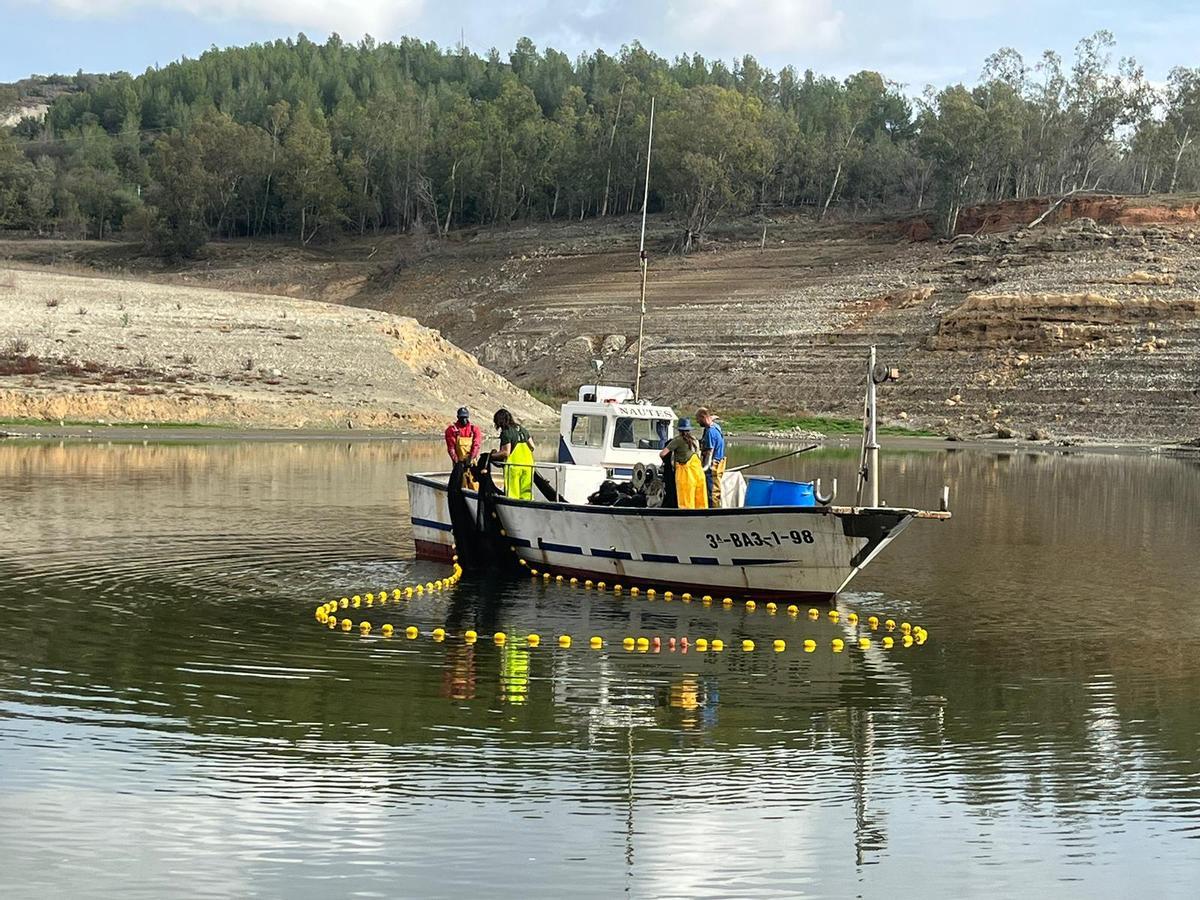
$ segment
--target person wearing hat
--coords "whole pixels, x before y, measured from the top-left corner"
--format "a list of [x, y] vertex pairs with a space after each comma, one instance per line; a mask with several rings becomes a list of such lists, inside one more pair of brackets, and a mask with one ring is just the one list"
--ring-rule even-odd
[[483, 438], [482, 430], [470, 421], [469, 408], [461, 407], [457, 411], [457, 420], [445, 429], [446, 448], [452, 462], [457, 468], [461, 468], [464, 488], [472, 490], [476, 489], [477, 485], [469, 470], [469, 466], [475, 463], [481, 451]]
[[726, 469], [726, 448], [723, 433], [715, 417], [707, 407], [701, 407], [696, 414], [696, 419], [704, 430], [700, 441], [701, 465], [706, 475], [707, 487], [710, 508], [720, 508], [722, 504], [721, 479]]
[[692, 422], [686, 417], [679, 420], [677, 427], [678, 434], [667, 443], [660, 453], [660, 457], [665, 460], [670, 458], [673, 466], [677, 507], [683, 509], [708, 509], [708, 498], [704, 473], [701, 464], [698, 441], [692, 433]]

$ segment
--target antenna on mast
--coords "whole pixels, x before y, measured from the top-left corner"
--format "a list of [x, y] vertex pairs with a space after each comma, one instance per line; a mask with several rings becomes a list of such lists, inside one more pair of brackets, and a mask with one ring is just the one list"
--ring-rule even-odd
[[639, 254], [641, 273], [640, 309], [634, 400], [640, 400], [640, 385], [642, 373], [642, 364], [644, 329], [646, 310], [646, 293], [648, 262], [645, 247], [646, 222], [648, 203], [649, 181], [655, 107], [655, 98], [651, 97], [651, 101], [643, 205]]

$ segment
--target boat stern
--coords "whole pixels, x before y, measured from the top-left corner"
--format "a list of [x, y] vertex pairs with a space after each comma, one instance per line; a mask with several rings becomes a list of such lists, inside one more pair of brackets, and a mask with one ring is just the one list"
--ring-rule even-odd
[[[454, 553], [454, 537], [449, 508], [448, 473], [419, 473], [407, 475], [410, 506], [410, 516], [415, 552], [418, 558], [440, 561], [449, 561]], [[464, 492], [468, 504], [473, 511], [476, 498], [474, 492]]]

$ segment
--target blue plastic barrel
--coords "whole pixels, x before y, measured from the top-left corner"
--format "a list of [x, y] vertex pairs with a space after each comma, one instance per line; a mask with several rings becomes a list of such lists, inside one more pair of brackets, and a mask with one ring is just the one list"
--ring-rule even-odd
[[746, 478], [747, 486], [744, 506], [749, 507], [774, 506], [816, 506], [813, 482], [796, 482], [777, 479], [767, 476], [750, 476]]
[[745, 507], [766, 506], [771, 505], [771, 490], [775, 480], [769, 477], [755, 476], [746, 477], [747, 485], [744, 503]]
[[796, 482], [781, 480], [776, 480], [771, 484], [770, 505], [775, 506], [816, 506], [813, 482]]

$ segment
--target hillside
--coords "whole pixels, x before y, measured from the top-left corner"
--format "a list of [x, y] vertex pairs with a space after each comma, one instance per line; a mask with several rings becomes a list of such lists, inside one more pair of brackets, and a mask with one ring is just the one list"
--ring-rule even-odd
[[24, 119], [28, 118], [40, 123], [44, 119], [50, 107], [56, 99], [81, 90], [91, 81], [95, 81], [99, 76], [81, 74], [77, 76], [31, 76], [13, 83], [0, 83], [0, 128], [16, 126]]
[[[1067, 440], [1170, 441], [1200, 437], [1200, 243], [1194, 230], [1195, 200], [1127, 201], [1102, 224], [1064, 208], [1060, 223], [1029, 228], [1014, 224], [1047, 210], [1049, 201], [1023, 201], [1020, 207], [963, 210], [964, 219], [1004, 216], [1003, 230], [945, 241], [910, 241], [903, 222], [819, 225], [806, 217], [775, 218], [763, 250], [758, 224], [732, 222], [702, 251], [681, 257], [677, 223], [652, 216], [645, 382], [648, 394], [684, 408], [703, 401], [724, 410], [858, 417], [866, 350], [873, 342], [904, 377], [882, 394], [882, 410], [888, 422], [964, 436], [1000, 433]], [[637, 218], [476, 231], [454, 240], [389, 236], [318, 249], [273, 243], [226, 242], [213, 245], [207, 260], [167, 269], [129, 245], [92, 242], [0, 242], [0, 255], [30, 265], [135, 271], [157, 282], [308, 297], [414, 317], [526, 389], [564, 396], [593, 378], [592, 359], [606, 359], [606, 379], [632, 379], [637, 329]]]
[[[0, 111], [26, 95], [50, 102], [44, 116], [0, 131], [0, 230], [102, 238], [125, 232], [170, 259], [195, 258], [213, 239], [288, 237], [308, 246], [364, 234], [431, 233], [442, 236], [521, 222], [601, 220], [641, 209], [648, 182], [648, 208], [676, 217], [683, 247], [702, 246], [723, 219], [807, 208], [846, 217], [921, 209], [938, 210], [924, 226], [946, 236], [972, 230], [959, 213], [976, 203], [1091, 187], [1159, 194], [1200, 189], [1200, 70], [1177, 66], [1164, 83], [1151, 83], [1104, 29], [1079, 39], [1070, 61], [1049, 53], [1032, 67], [1009, 47], [987, 58], [975, 85], [949, 84], [917, 101], [888, 73], [865, 69], [840, 78], [786, 65], [774, 72], [746, 53], [733, 65], [697, 54], [663, 56], [635, 41], [612, 55], [600, 50], [571, 56], [521, 37], [505, 55], [405, 37], [396, 42], [288, 39], [211, 50], [142, 71], [41, 79], [0, 90]], [[654, 108], [653, 153], [645, 158]]]
[[[723, 408], [857, 417], [867, 347], [876, 343], [884, 359], [903, 370], [904, 380], [884, 391], [884, 409], [891, 419], [959, 435], [1042, 432], [1059, 439], [1171, 440], [1200, 436], [1200, 245], [1192, 225], [1101, 225], [1086, 217], [1050, 227], [1017, 230], [941, 243], [911, 243], [837, 227], [782, 227], [761, 252], [755, 240], [730, 240], [707, 254], [653, 258], [645, 355], [648, 392], [683, 405], [704, 402]], [[604, 357], [609, 371], [631, 377], [636, 348], [636, 261], [629, 249], [571, 241], [549, 246], [520, 236], [510, 256], [464, 284], [451, 265], [411, 267], [396, 278], [386, 296], [387, 308], [419, 316], [519, 383], [565, 392], [589, 378], [591, 358]]]
[[60, 419], [81, 421], [198, 423], [262, 427], [369, 428], [428, 433], [442, 428], [461, 403], [476, 408], [481, 419], [503, 404], [531, 423], [545, 422], [552, 412], [431, 330], [406, 317], [282, 297], [0, 268], [0, 419]]

